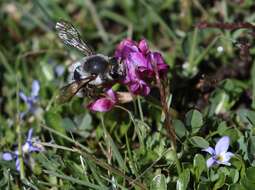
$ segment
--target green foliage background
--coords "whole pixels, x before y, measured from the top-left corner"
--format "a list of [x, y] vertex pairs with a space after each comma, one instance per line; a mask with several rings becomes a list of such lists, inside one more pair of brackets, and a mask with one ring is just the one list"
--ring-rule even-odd
[[[46, 151], [32, 155], [34, 161], [33, 168], [30, 164], [25, 166], [26, 179], [20, 180], [20, 175], [15, 169], [15, 163], [0, 159], [0, 189], [7, 189], [176, 189], [180, 190], [191, 189], [204, 190], [208, 189], [251, 190], [255, 189], [255, 127], [255, 97], [254, 34], [249, 29], [227, 30], [216, 28], [199, 29], [194, 26], [201, 21], [234, 23], [243, 22], [253, 23], [255, 18], [253, 0], [218, 1], [180, 0], [106, 0], [102, 1], [76, 0], [69, 1], [65, 0], [22, 0], [16, 1], [2, 0], [0, 4], [0, 142], [0, 152], [13, 150], [18, 143], [17, 125], [21, 128], [22, 142], [24, 142], [29, 128], [34, 128], [35, 133], [44, 143]], [[65, 47], [56, 36], [53, 25], [60, 19], [70, 20], [80, 30], [84, 39], [98, 52], [112, 56], [116, 46], [122, 39], [129, 37], [137, 41], [143, 38], [147, 39], [151, 48], [162, 52], [166, 62], [171, 68], [168, 74], [171, 94], [169, 104], [171, 108], [171, 116], [177, 136], [177, 148], [178, 158], [181, 163], [182, 171], [178, 176], [174, 157], [166, 131], [163, 126], [164, 118], [157, 89], [153, 89], [149, 98], [138, 97], [133, 103], [122, 105], [105, 114], [89, 112], [83, 105], [90, 100], [77, 98], [64, 105], [56, 104], [55, 99], [59, 87], [65, 84], [67, 73], [58, 78], [54, 72], [55, 65], [66, 67], [83, 56], [71, 48]], [[210, 169], [205, 168], [208, 155], [200, 150], [209, 146], [214, 146], [217, 139], [225, 135], [231, 138], [230, 151], [236, 154], [231, 160], [231, 167], [217, 166]], [[39, 80], [41, 85], [39, 104], [41, 112], [36, 115], [31, 115], [23, 122], [17, 121], [17, 114], [27, 109], [25, 105], [16, 94], [21, 90], [29, 95], [33, 79]], [[242, 45], [250, 43], [250, 52], [243, 52]]]

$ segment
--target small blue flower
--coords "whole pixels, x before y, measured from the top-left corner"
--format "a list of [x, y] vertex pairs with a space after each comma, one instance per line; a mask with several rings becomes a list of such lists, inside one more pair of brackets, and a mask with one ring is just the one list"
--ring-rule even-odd
[[21, 91], [19, 94], [20, 98], [25, 102], [28, 108], [28, 110], [24, 112], [21, 113], [20, 116], [22, 118], [28, 113], [33, 113], [33, 115], [36, 111], [38, 107], [37, 106], [38, 98], [40, 87], [39, 81], [35, 80], [34, 80], [32, 84], [32, 89], [30, 95], [31, 96], [26, 96], [24, 92]]
[[207, 167], [209, 168], [214, 165], [221, 164], [229, 166], [231, 165], [229, 161], [234, 155], [233, 153], [229, 152], [227, 152], [228, 148], [229, 148], [229, 144], [230, 140], [228, 136], [223, 136], [216, 144], [215, 149], [211, 148], [213, 147], [208, 147], [208, 148], [201, 150], [208, 152], [211, 156], [207, 161]]
[[65, 67], [62, 65], [58, 65], [60, 64], [56, 65], [54, 68], [54, 71], [57, 77], [61, 77], [64, 73], [65, 71]]
[[57, 64], [54, 60], [50, 59], [49, 58], [48, 62], [51, 67], [52, 69], [53, 67], [53, 71], [54, 73], [57, 77], [61, 77], [64, 73], [66, 68], [65, 67], [63, 64]]
[[[40, 145], [39, 140], [37, 139], [32, 139], [33, 128], [28, 131], [28, 135], [26, 141], [22, 146], [22, 152], [25, 164], [26, 163], [28, 163], [28, 160], [25, 160], [25, 158], [28, 158], [29, 154], [33, 152], [39, 152], [44, 151], [44, 147]], [[20, 164], [18, 156], [18, 151], [17, 149], [13, 152], [6, 152], [2, 154], [2, 156], [3, 160], [8, 161], [14, 160], [15, 158], [16, 166], [16, 170], [19, 171], [20, 171]]]

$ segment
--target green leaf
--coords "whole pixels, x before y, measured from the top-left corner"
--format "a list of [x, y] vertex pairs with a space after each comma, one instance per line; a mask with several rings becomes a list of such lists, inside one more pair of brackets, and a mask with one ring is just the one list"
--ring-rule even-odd
[[88, 130], [92, 129], [93, 126], [91, 125], [92, 121], [92, 118], [90, 114], [88, 112], [82, 119], [78, 127], [79, 129]]
[[[66, 135], [65, 129], [62, 125], [62, 120], [61, 116], [58, 113], [51, 111], [45, 113], [45, 119], [46, 125], [65, 135]], [[63, 143], [63, 139], [59, 137], [56, 137], [61, 144]]]
[[46, 124], [50, 127], [51, 127], [60, 132], [63, 134], [65, 134], [65, 130], [62, 126], [62, 120], [61, 116], [57, 113], [53, 112], [46, 112], [45, 117]]
[[252, 88], [252, 105], [251, 105], [254, 110], [255, 108], [255, 64], [252, 65], [251, 74]]
[[70, 118], [64, 118], [62, 121], [62, 127], [67, 130], [69, 130], [75, 128], [75, 124], [73, 122]]
[[153, 178], [151, 183], [150, 185], [150, 189], [153, 190], [157, 189], [158, 190], [166, 190], [167, 188], [166, 180], [164, 175], [162, 174], [158, 174], [160, 175], [157, 175]]
[[204, 157], [200, 154], [196, 154], [194, 158], [193, 165], [194, 170], [197, 182], [198, 180], [199, 182], [199, 179], [202, 173], [206, 168], [206, 165]]
[[41, 61], [40, 64], [41, 70], [42, 68], [42, 73], [46, 79], [46, 80], [50, 81], [54, 79], [54, 77], [52, 65], [48, 64], [43, 61]]
[[240, 120], [243, 124], [244, 125], [249, 125], [247, 126], [251, 127], [255, 126], [255, 112], [244, 108], [240, 109], [237, 112], [237, 113], [240, 118]]
[[244, 177], [241, 181], [241, 184], [245, 189], [249, 190], [253, 190], [255, 188], [255, 184], [254, 181], [250, 181], [249, 179], [245, 178]]
[[218, 180], [215, 184], [213, 188], [213, 190], [216, 190], [221, 188], [225, 183], [225, 179], [226, 177], [224, 173], [220, 173], [219, 175], [219, 179]]
[[238, 184], [232, 184], [229, 188], [229, 190], [246, 190], [242, 185]]
[[64, 179], [73, 183], [84, 186], [89, 187], [93, 189], [95, 189], [102, 190], [107, 189], [107, 188], [103, 186], [99, 186], [91, 183], [80, 180], [66, 175], [55, 172], [54, 171], [44, 170], [45, 173], [49, 175], [58, 177], [59, 178]]
[[182, 121], [175, 119], [173, 121], [173, 125], [175, 129], [175, 131], [178, 137], [181, 138], [185, 136], [187, 132], [187, 131], [183, 123], [182, 122]]
[[226, 121], [222, 121], [218, 126], [217, 131], [218, 132], [220, 136], [224, 136], [224, 132], [228, 129], [229, 129], [227, 126], [227, 125]]
[[230, 128], [226, 130], [222, 133], [222, 136], [229, 136], [232, 142], [234, 142], [238, 140], [239, 138], [239, 133], [237, 129], [233, 128], [233, 129]]
[[176, 188], [178, 190], [186, 190], [188, 186], [190, 179], [190, 171], [189, 169], [185, 169], [180, 175], [177, 181]]
[[198, 136], [195, 136], [190, 138], [190, 142], [194, 147], [203, 148], [208, 148], [209, 147], [209, 143], [203, 138]]
[[239, 171], [236, 169], [230, 168], [229, 170], [229, 174], [227, 180], [226, 179], [227, 183], [231, 184], [236, 183], [237, 183], [240, 177]]
[[247, 169], [246, 174], [247, 179], [248, 179], [254, 182], [255, 184], [255, 167], [251, 167]]
[[199, 183], [198, 188], [196, 189], [201, 190], [209, 190], [209, 185], [205, 183]]
[[191, 126], [192, 132], [192, 134], [194, 134], [199, 131], [200, 127], [201, 128], [203, 124], [203, 117], [201, 113], [199, 111], [195, 110], [190, 110], [186, 115], [186, 124], [189, 126]]
[[249, 148], [249, 152], [253, 155], [255, 155], [255, 136], [251, 136], [249, 141], [250, 141], [249, 145], [250, 144]]

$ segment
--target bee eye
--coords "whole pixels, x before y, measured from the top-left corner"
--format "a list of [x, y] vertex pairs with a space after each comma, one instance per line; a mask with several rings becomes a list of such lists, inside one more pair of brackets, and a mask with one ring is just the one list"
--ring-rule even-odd
[[117, 59], [116, 57], [112, 57], [109, 59], [109, 63], [113, 65], [116, 65], [118, 60]]
[[74, 72], [73, 76], [74, 80], [80, 80], [81, 76], [79, 72], [78, 73], [77, 69], [75, 69]]

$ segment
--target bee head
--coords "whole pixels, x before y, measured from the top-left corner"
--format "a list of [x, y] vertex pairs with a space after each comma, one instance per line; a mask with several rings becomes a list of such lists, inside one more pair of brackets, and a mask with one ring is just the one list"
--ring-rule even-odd
[[111, 67], [111, 68], [109, 73], [111, 77], [115, 80], [117, 80], [123, 78], [124, 74], [124, 69], [123, 64], [120, 63], [117, 59], [118, 58], [112, 57], [110, 58], [109, 59], [109, 63]]

